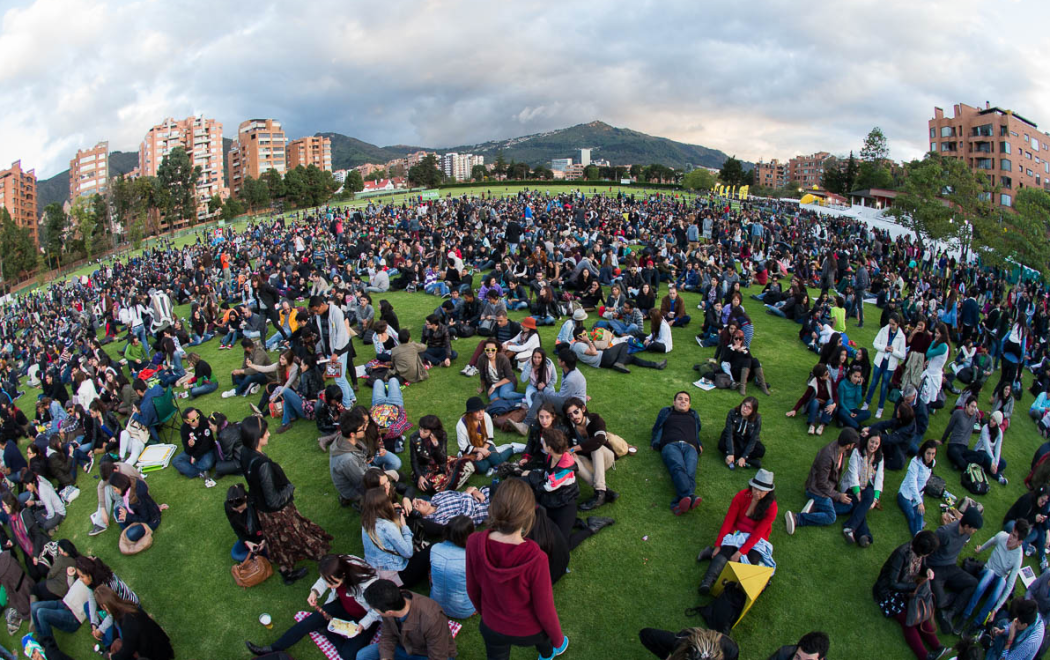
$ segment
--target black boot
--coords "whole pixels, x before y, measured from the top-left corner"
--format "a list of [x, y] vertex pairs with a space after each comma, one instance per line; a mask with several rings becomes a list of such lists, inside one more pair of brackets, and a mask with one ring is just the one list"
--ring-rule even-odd
[[611, 489], [607, 489], [605, 492], [606, 494], [606, 498], [607, 502], [614, 502], [620, 497], [619, 493]]
[[698, 563], [712, 558], [714, 551], [714, 546], [707, 546], [699, 553], [696, 559]]
[[579, 505], [579, 509], [583, 511], [589, 511], [599, 507], [606, 503], [606, 491], [599, 489], [591, 499]]
[[245, 641], [246, 646], [251, 653], [256, 656], [261, 656], [274, 652], [273, 646], [259, 646], [250, 641]]
[[280, 573], [283, 579], [285, 585], [290, 585], [306, 576], [309, 570], [305, 568], [301, 568], [296, 570], [282, 571]]
[[712, 558], [710, 564], [706, 573], [698, 588], [699, 592], [704, 595], [709, 594], [711, 589], [728, 561], [724, 553], [720, 553]]
[[607, 517], [602, 517], [592, 516], [587, 518], [587, 528], [594, 534], [596, 534], [606, 527], [615, 524], [615, 520]]

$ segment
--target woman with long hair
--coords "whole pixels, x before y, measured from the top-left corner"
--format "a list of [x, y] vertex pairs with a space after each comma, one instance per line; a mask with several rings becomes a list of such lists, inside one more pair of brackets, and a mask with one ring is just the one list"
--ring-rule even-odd
[[456, 426], [457, 444], [460, 456], [473, 459], [476, 472], [483, 473], [495, 472], [496, 467], [508, 460], [513, 452], [512, 448], [504, 449], [502, 453], [497, 451], [493, 440], [494, 428], [491, 416], [485, 410], [485, 405], [479, 397], [470, 397], [466, 403], [466, 409]]
[[465, 619], [474, 615], [475, 609], [466, 591], [466, 547], [469, 537], [475, 532], [475, 525], [471, 518], [465, 515], [459, 515], [452, 518], [445, 527], [443, 541], [433, 546], [430, 555], [431, 590], [429, 596], [439, 604], [450, 618]]
[[425, 415], [419, 421], [417, 430], [409, 437], [410, 457], [415, 484], [419, 491], [430, 494], [451, 489], [457, 489], [473, 471], [473, 465], [469, 459], [449, 457], [447, 453], [447, 434], [439, 417], [435, 415]]
[[22, 552], [25, 562], [27, 575], [34, 581], [40, 581], [46, 577], [48, 567], [41, 559], [45, 547], [49, 541], [48, 535], [39, 525], [33, 512], [23, 506], [22, 502], [11, 492], [7, 490], [0, 499], [0, 506], [8, 518], [8, 523], [13, 535], [13, 542]]
[[557, 384], [558, 376], [556, 367], [553, 360], [549, 357], [544, 349], [540, 347], [533, 350], [529, 360], [522, 367], [521, 380], [526, 383], [526, 388], [524, 399], [526, 406], [531, 407], [533, 399], [537, 393], [549, 387], [553, 389]]
[[[350, 659], [355, 658], [360, 650], [369, 644], [378, 629], [380, 622], [380, 615], [370, 608], [364, 598], [365, 589], [377, 579], [375, 570], [360, 558], [352, 555], [329, 554], [322, 557], [318, 565], [320, 577], [312, 586], [306, 602], [315, 611], [288, 629], [283, 635], [270, 645], [260, 646], [246, 640], [246, 645], [250, 652], [258, 656], [286, 650], [298, 643], [307, 634], [316, 632], [326, 638], [335, 648], [340, 658]], [[348, 637], [329, 631], [328, 624], [333, 618], [356, 623], [360, 629], [356, 635]], [[327, 590], [332, 590], [328, 600], [322, 605], [321, 599]]]
[[643, 341], [643, 345], [646, 351], [662, 353], [670, 353], [673, 347], [673, 344], [670, 324], [666, 322], [661, 311], [655, 307], [649, 310], [650, 333]]
[[116, 491], [117, 499], [113, 511], [114, 517], [131, 542], [139, 541], [146, 533], [144, 526], [148, 526], [153, 532], [159, 527], [162, 511], [168, 508], [166, 504], [158, 505], [150, 495], [148, 486], [144, 480], [128, 476], [116, 471], [110, 475], [109, 484]]
[[730, 469], [747, 467], [760, 468], [762, 458], [767, 450], [760, 439], [762, 420], [757, 399], [753, 396], [747, 396], [735, 407], [728, 412], [725, 425], [719, 441], [719, 448], [725, 458], [726, 466]]
[[568, 639], [562, 632], [554, 601], [548, 560], [537, 543], [525, 538], [533, 526], [536, 514], [536, 501], [532, 486], [520, 479], [512, 478], [502, 483], [493, 496], [489, 510], [488, 529], [470, 536], [466, 550], [466, 571], [467, 592], [481, 619], [480, 630], [489, 658], [507, 658], [512, 646], [535, 647], [541, 658], [550, 659], [568, 648]]
[[175, 656], [170, 639], [160, 625], [144, 611], [139, 603], [122, 598], [111, 588], [103, 584], [95, 587], [94, 596], [97, 604], [116, 625], [119, 636], [110, 647], [109, 660], [132, 660], [136, 658], [150, 658], [150, 660], [172, 660]]
[[483, 341], [483, 356], [478, 361], [477, 370], [479, 375], [480, 385], [477, 391], [479, 395], [485, 392], [491, 401], [502, 399], [509, 402], [516, 402], [524, 399], [524, 394], [516, 391], [517, 379], [511, 359], [501, 348], [500, 342], [493, 338], [489, 338]]
[[934, 579], [934, 571], [926, 565], [927, 558], [939, 548], [940, 542], [936, 534], [927, 530], [917, 534], [909, 541], [896, 548], [886, 560], [872, 589], [873, 598], [885, 617], [895, 619], [901, 627], [905, 640], [918, 660], [926, 660], [931, 652], [935, 658], [943, 654], [943, 648], [937, 636], [933, 618], [913, 625], [907, 625], [908, 601], [923, 583]]
[[872, 544], [873, 538], [866, 520], [869, 511], [879, 503], [884, 484], [885, 463], [881, 446], [881, 438], [878, 432], [870, 433], [852, 450], [847, 469], [839, 486], [850, 498], [850, 502], [844, 506], [849, 515], [843, 527], [843, 534], [848, 543], [856, 542], [859, 547], [864, 548]]
[[935, 325], [933, 340], [929, 348], [925, 353], [926, 367], [921, 376], [921, 384], [919, 396], [929, 407], [934, 407], [940, 395], [944, 378], [944, 367], [951, 355], [951, 340], [949, 328], [944, 322], [939, 322]]
[[277, 565], [287, 585], [307, 575], [307, 568], [295, 569], [295, 564], [302, 559], [318, 560], [328, 552], [332, 536], [298, 512], [293, 500], [294, 486], [287, 478], [282, 468], [262, 451], [268, 444], [270, 436], [266, 420], [258, 416], [249, 416], [241, 422], [240, 429], [243, 448], [241, 452], [241, 465], [248, 487], [248, 496], [257, 512], [271, 561]]
[[772, 546], [767, 542], [778, 510], [775, 493], [774, 473], [761, 468], [748, 483], [748, 487], [738, 492], [734, 497], [717, 535], [714, 545], [703, 549], [697, 558], [698, 563], [710, 558], [711, 562], [699, 588], [702, 594], [708, 593], [728, 561], [738, 562], [742, 556], [747, 556], [749, 562], [755, 565], [762, 563], [764, 554], [771, 556]]
[[382, 488], [371, 488], [363, 496], [361, 511], [362, 539], [365, 561], [375, 569], [378, 577], [391, 580], [400, 586], [411, 587], [427, 579], [430, 563], [430, 546], [417, 551], [414, 547], [414, 536], [403, 510], [395, 508], [387, 491]]

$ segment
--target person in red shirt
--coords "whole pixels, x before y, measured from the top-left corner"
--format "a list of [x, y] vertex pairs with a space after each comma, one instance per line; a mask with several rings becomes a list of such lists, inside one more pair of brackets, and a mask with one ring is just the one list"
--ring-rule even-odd
[[481, 618], [480, 631], [485, 644], [488, 660], [508, 660], [512, 646], [536, 647], [540, 660], [549, 660], [565, 652], [570, 641], [562, 632], [554, 601], [547, 557], [536, 542], [525, 538], [535, 522], [535, 497], [532, 487], [522, 479], [512, 478], [500, 484], [491, 502], [489, 512], [489, 529], [469, 536], [466, 550], [466, 583], [468, 595]]
[[[698, 590], [707, 595], [728, 561], [739, 562], [742, 556], [746, 556], [751, 564], [759, 565], [761, 556], [754, 548], [759, 541], [768, 540], [773, 522], [777, 515], [777, 507], [774, 484], [774, 473], [761, 468], [749, 482], [748, 487], [738, 492], [734, 497], [713, 546], [707, 546], [697, 557], [698, 562], [710, 559], [710, 564]], [[748, 535], [746, 541], [738, 547], [724, 544], [727, 535], [740, 531]]]

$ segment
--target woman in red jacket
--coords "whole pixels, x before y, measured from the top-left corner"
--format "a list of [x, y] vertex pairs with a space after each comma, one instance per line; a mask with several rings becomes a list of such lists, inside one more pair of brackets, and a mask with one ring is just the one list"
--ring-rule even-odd
[[468, 595], [481, 618], [480, 631], [486, 646], [488, 660], [508, 660], [512, 646], [533, 646], [538, 650], [540, 660], [549, 660], [567, 650], [568, 638], [563, 635], [554, 602], [547, 557], [536, 542], [523, 538], [532, 528], [535, 518], [535, 498], [532, 487], [521, 479], [513, 478], [501, 483], [492, 500], [489, 510], [489, 529], [469, 536], [466, 550], [466, 578]]
[[[718, 534], [715, 544], [704, 549], [697, 557], [698, 562], [710, 559], [711, 563], [699, 587], [700, 593], [707, 595], [728, 561], [740, 562], [742, 556], [746, 556], [749, 563], [756, 565], [760, 564], [761, 554], [754, 547], [761, 541], [768, 541], [773, 521], [777, 514], [773, 472], [761, 468], [749, 482], [749, 487], [738, 492], [734, 497]], [[741, 546], [726, 544], [726, 537], [734, 532], [748, 535]]]

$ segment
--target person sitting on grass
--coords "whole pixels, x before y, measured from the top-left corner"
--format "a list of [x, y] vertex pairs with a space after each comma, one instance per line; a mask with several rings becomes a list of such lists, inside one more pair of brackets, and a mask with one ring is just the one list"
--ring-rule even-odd
[[924, 528], [925, 520], [924, 490], [936, 463], [936, 455], [939, 444], [936, 440], [927, 440], [920, 448], [919, 452], [909, 463], [907, 472], [900, 486], [897, 497], [898, 504], [906, 517], [911, 535], [915, 536]]
[[880, 435], [876, 432], [863, 436], [850, 455], [848, 467], [841, 484], [841, 490], [850, 496], [850, 503], [835, 503], [836, 513], [848, 513], [849, 517], [843, 526], [843, 534], [848, 543], [856, 542], [859, 547], [865, 548], [871, 545], [873, 538], [866, 520], [869, 511], [875, 508], [880, 501], [884, 483], [885, 463], [882, 452]]
[[478, 394], [486, 393], [490, 401], [502, 400], [512, 403], [516, 403], [524, 399], [525, 395], [516, 391], [517, 383], [517, 376], [510, 358], [500, 350], [500, 345], [497, 340], [490, 338], [484, 341], [483, 358], [478, 361], [477, 367], [481, 384], [477, 390]]
[[941, 629], [961, 637], [962, 631], [952, 622], [969, 600], [971, 595], [978, 582], [977, 578], [958, 564], [959, 555], [977, 531], [983, 527], [983, 517], [977, 507], [971, 506], [963, 513], [961, 518], [949, 524], [940, 526], [936, 531], [941, 546], [927, 559], [927, 564], [935, 573], [931, 587], [937, 610], [937, 621]]
[[475, 530], [475, 523], [466, 514], [453, 517], [444, 528], [443, 540], [431, 548], [431, 586], [429, 595], [442, 609], [448, 616], [458, 619], [466, 619], [474, 615], [475, 609], [466, 591], [466, 547], [468, 539]]
[[401, 589], [393, 582], [379, 578], [365, 589], [365, 598], [371, 610], [383, 617], [379, 644], [365, 646], [357, 655], [357, 660], [376, 660], [391, 658], [454, 658], [457, 654], [456, 644], [449, 627], [448, 619], [440, 604], [426, 596]]
[[526, 406], [531, 406], [533, 399], [537, 393], [549, 387], [553, 388], [557, 385], [558, 375], [554, 361], [548, 357], [546, 351], [542, 348], [537, 348], [533, 352], [529, 361], [524, 364], [521, 375], [521, 381], [526, 384], [525, 398], [524, 399]]
[[729, 636], [719, 632], [698, 627], [694, 627], [675, 633], [671, 631], [652, 628], [644, 628], [639, 633], [640, 642], [649, 652], [662, 660], [692, 660], [701, 658], [707, 660], [736, 660], [740, 657], [738, 645]]
[[[994, 549], [981, 573], [978, 584], [961, 615], [961, 627], [968, 636], [974, 636], [983, 626], [990, 613], [993, 619], [1014, 591], [1015, 584], [1024, 558], [1022, 542], [1027, 536], [1030, 530], [1028, 522], [1022, 519], [1017, 521], [1012, 532], [1000, 531], [987, 541], [975, 547], [975, 553], [979, 554], [989, 547]], [[974, 612], [983, 597], [985, 602], [979, 611]]]
[[250, 338], [244, 338], [241, 342], [244, 356], [241, 368], [231, 371], [231, 378], [234, 388], [223, 392], [222, 398], [229, 398], [235, 396], [246, 396], [256, 393], [263, 385], [271, 380], [276, 381], [276, 374], [271, 375], [257, 371], [250, 365], [258, 365], [262, 367], [270, 365], [272, 361], [262, 345], [256, 345]]
[[808, 435], [821, 435], [826, 425], [831, 422], [837, 408], [831, 378], [826, 365], [819, 363], [813, 367], [810, 379], [803, 394], [792, 409], [785, 413], [785, 417], [794, 417], [800, 408], [806, 408], [808, 419]]
[[691, 398], [688, 392], [680, 391], [675, 394], [672, 406], [662, 408], [652, 429], [650, 445], [653, 450], [659, 451], [674, 485], [675, 495], [671, 503], [671, 510], [676, 515], [680, 515], [697, 507], [701, 504], [703, 498], [695, 496], [697, 462], [704, 448], [699, 436], [701, 428], [701, 422], [699, 414], [691, 408]]
[[835, 520], [837, 512], [835, 504], [851, 505], [850, 495], [837, 491], [845, 459], [861, 440], [856, 430], [849, 428], [843, 428], [838, 438], [819, 450], [814, 460], [805, 485], [805, 493], [810, 500], [800, 513], [786, 512], [785, 519], [787, 534], [794, 534], [797, 526], [830, 526]]
[[206, 487], [210, 488], [216, 485], [209, 475], [209, 471], [213, 468], [216, 462], [216, 443], [214, 434], [209, 424], [199, 409], [189, 407], [183, 414], [183, 423], [180, 429], [183, 451], [173, 459], [173, 465], [179, 473], [188, 478], [203, 478]]
[[521, 436], [529, 436], [530, 427], [536, 419], [540, 409], [545, 403], [549, 403], [557, 410], [561, 410], [568, 399], [575, 397], [587, 402], [587, 380], [577, 367], [577, 354], [566, 347], [558, 351], [558, 360], [562, 373], [562, 383], [560, 391], [556, 391], [551, 385], [536, 393], [526, 415], [525, 419], [521, 422], [511, 421], [512, 426]]
[[615, 344], [606, 349], [599, 350], [594, 343], [590, 333], [586, 328], [579, 328], [570, 346], [579, 361], [591, 367], [598, 368], [610, 368], [621, 373], [630, 373], [627, 365], [633, 365], [660, 370], [667, 367], [667, 359], [657, 362], [641, 359], [634, 354], [630, 353], [630, 346], [625, 342]]
[[1041, 571], [1046, 571], [1050, 566], [1046, 556], [1047, 531], [1050, 524], [1050, 488], [1046, 485], [1040, 485], [1022, 495], [1011, 507], [1004, 518], [1003, 531], [1011, 532], [1018, 519], [1028, 520], [1031, 529], [1029, 535], [1023, 539], [1026, 556], [1037, 555]]
[[830, 645], [829, 636], [825, 632], [814, 631], [804, 635], [797, 644], [784, 646], [770, 656], [767, 660], [826, 660]]
[[[1007, 615], [1000, 614], [991, 628], [992, 643], [988, 650], [987, 658], [1001, 658], [1005, 660], [1031, 660], [1037, 657], [1044, 644], [1046, 633], [1045, 620], [1039, 613], [1037, 604], [1034, 600], [1014, 599]], [[961, 653], [959, 660], [963, 660]]]
[[564, 417], [569, 423], [568, 437], [570, 442], [570, 452], [574, 455], [581, 478], [594, 489], [594, 497], [580, 505], [580, 509], [584, 511], [592, 510], [619, 498], [619, 493], [606, 487], [606, 473], [614, 467], [616, 456], [609, 444], [609, 440], [604, 419], [596, 413], [588, 412], [586, 405], [581, 399], [573, 398], [566, 402], [563, 408]]
[[485, 410], [484, 402], [478, 397], [470, 397], [466, 404], [466, 409], [456, 426], [457, 444], [460, 457], [470, 457], [474, 462], [476, 473], [492, 476], [499, 465], [507, 461], [513, 453], [512, 447], [498, 452], [493, 441], [494, 429], [491, 417]]
[[725, 457], [725, 463], [729, 469], [748, 467], [761, 468], [761, 460], [767, 450], [760, 439], [762, 421], [757, 398], [749, 395], [737, 406], [728, 411], [725, 425], [719, 441], [719, 449]]
[[365, 492], [361, 507], [361, 534], [365, 561], [374, 569], [378, 577], [392, 580], [401, 586], [411, 587], [426, 580], [429, 570], [431, 545], [415, 552], [414, 545], [414, 533], [408, 524], [405, 511], [399, 507], [395, 508], [385, 488], [375, 487]]
[[907, 625], [909, 599], [922, 584], [934, 578], [934, 571], [927, 566], [927, 559], [940, 547], [937, 535], [931, 531], [922, 531], [893, 551], [883, 565], [878, 578], [872, 589], [873, 598], [886, 618], [892, 618], [900, 624], [906, 642], [918, 660], [928, 660], [940, 658], [947, 650], [937, 637], [935, 624], [932, 619], [912, 625]]
[[835, 419], [847, 426], [858, 429], [863, 422], [870, 418], [870, 411], [862, 410], [864, 393], [863, 388], [863, 373], [859, 367], [851, 367], [846, 378], [839, 381], [837, 403], [835, 410]]
[[761, 468], [748, 483], [748, 487], [738, 492], [734, 497], [717, 535], [715, 544], [702, 550], [697, 557], [697, 563], [710, 558], [711, 562], [699, 587], [700, 594], [708, 594], [727, 562], [740, 562], [744, 556], [750, 564], [759, 565], [762, 561], [763, 552], [772, 553], [772, 546], [767, 542], [778, 511], [774, 483], [774, 473]]
[[531, 485], [536, 494], [537, 503], [545, 508], [548, 516], [567, 539], [576, 523], [577, 503], [579, 495], [579, 488], [576, 478], [578, 467], [573, 453], [569, 451], [569, 443], [566, 435], [561, 429], [549, 428], [541, 433], [540, 440], [545, 457], [542, 467], [524, 471], [521, 476]]
[[417, 518], [422, 520], [424, 530], [428, 536], [442, 536], [447, 525], [457, 516], [468, 516], [476, 526], [483, 524], [487, 518], [490, 501], [490, 488], [486, 486], [480, 489], [469, 485], [464, 491], [447, 490], [436, 494], [429, 500], [421, 498], [410, 499], [406, 497], [402, 499], [402, 508], [410, 520]]
[[113, 511], [113, 515], [123, 532], [132, 543], [139, 541], [146, 534], [145, 527], [149, 527], [154, 532], [161, 523], [161, 513], [168, 508], [167, 504], [157, 504], [150, 495], [148, 486], [144, 480], [130, 477], [120, 472], [114, 472], [109, 478], [109, 483], [114, 489], [117, 496]]
[[988, 475], [997, 479], [1001, 485], [1007, 485], [1008, 481], [1004, 474], [1006, 467], [1006, 462], [1002, 455], [1003, 433], [1002, 425], [1003, 421], [1003, 411], [995, 411], [989, 417], [988, 422], [982, 426], [979, 438], [974, 450], [966, 453], [965, 457], [968, 463], [975, 463], [981, 466]]

